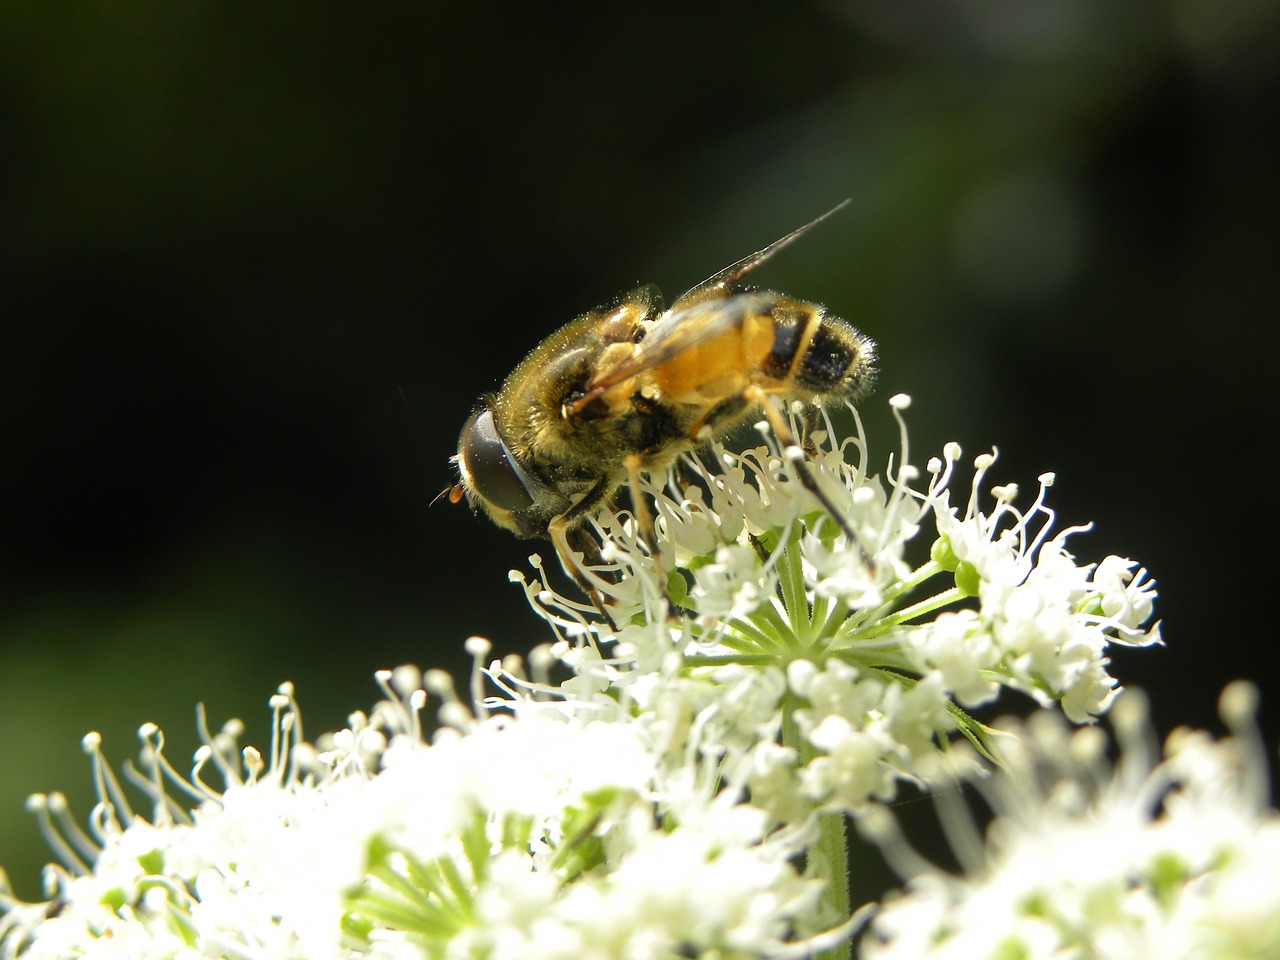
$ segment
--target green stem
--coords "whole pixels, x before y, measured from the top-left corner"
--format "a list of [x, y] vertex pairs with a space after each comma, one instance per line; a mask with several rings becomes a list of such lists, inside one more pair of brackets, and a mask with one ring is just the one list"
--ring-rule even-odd
[[[849, 852], [847, 843], [845, 815], [841, 813], [820, 814], [819, 823], [820, 836], [816, 848], [820, 864], [818, 873], [826, 882], [823, 897], [835, 917], [842, 921], [850, 915], [850, 898], [848, 877], [849, 865]], [[853, 944], [843, 944], [817, 954], [817, 960], [849, 960]]]
[[841, 601], [835, 601], [831, 609], [817, 634], [820, 638], [833, 638], [838, 636], [844, 624], [849, 619], [849, 608]]
[[910, 591], [932, 577], [946, 572], [940, 563], [931, 560], [926, 562], [908, 577], [894, 585], [886, 594], [886, 600], [893, 600]]
[[775, 640], [776, 646], [783, 650], [794, 650], [796, 646], [795, 635], [789, 623], [777, 610], [773, 602], [766, 600], [749, 617], [750, 621], [763, 633]]
[[907, 578], [893, 583], [883, 591], [881, 605], [873, 609], [864, 609], [848, 618], [850, 625], [855, 628], [865, 622], [877, 623], [883, 618], [891, 615], [891, 611], [899, 599], [933, 577], [947, 572], [937, 561], [927, 561]]
[[966, 598], [967, 594], [958, 587], [954, 587], [925, 600], [873, 621], [873, 626], [864, 633], [859, 635], [859, 639], [875, 637], [894, 627]]
[[[762, 630], [750, 621], [739, 618], [732, 621], [730, 625], [740, 638], [754, 645], [756, 650], [783, 650], [783, 645], [779, 644], [775, 638]], [[732, 631], [725, 638], [721, 638], [720, 642], [730, 645], [733, 638]]]
[[777, 568], [779, 577], [779, 584], [791, 629], [802, 648], [808, 646], [811, 640], [811, 630], [810, 613], [807, 601], [798, 539], [791, 539], [786, 545]]
[[[849, 854], [843, 813], [819, 814], [819, 838], [811, 851], [807, 875], [824, 881], [823, 899], [830, 911], [828, 915], [842, 920], [850, 915], [849, 866]], [[789, 695], [783, 711], [782, 743], [796, 750], [803, 763], [809, 763], [817, 751], [802, 738], [794, 717], [796, 706]], [[817, 954], [815, 960], [849, 960], [852, 944], [835, 947]]]
[[770, 654], [737, 654], [711, 655], [689, 654], [683, 658], [683, 665], [687, 667], [694, 667], [717, 666], [729, 664], [737, 664], [747, 666], [770, 666], [778, 663], [778, 656]]

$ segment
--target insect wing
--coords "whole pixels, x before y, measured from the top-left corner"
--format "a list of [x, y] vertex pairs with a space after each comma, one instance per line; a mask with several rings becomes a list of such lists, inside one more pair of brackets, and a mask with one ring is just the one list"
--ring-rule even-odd
[[742, 324], [746, 318], [754, 313], [767, 312], [771, 306], [770, 299], [754, 294], [739, 294], [728, 297], [702, 301], [683, 309], [672, 310], [658, 322], [639, 345], [635, 354], [589, 382], [583, 404], [619, 383], [660, 366], [690, 349]]
[[743, 258], [724, 268], [692, 288], [676, 301], [677, 306], [683, 300], [701, 298], [717, 288], [727, 287], [780, 251], [794, 242], [810, 230], [851, 203], [851, 199], [846, 199], [835, 207], [818, 217], [758, 251]]

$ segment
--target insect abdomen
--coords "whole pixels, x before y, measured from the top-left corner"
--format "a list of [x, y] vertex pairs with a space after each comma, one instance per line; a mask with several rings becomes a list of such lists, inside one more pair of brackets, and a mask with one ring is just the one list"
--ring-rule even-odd
[[785, 389], [816, 395], [847, 395], [859, 392], [869, 380], [875, 344], [841, 319], [826, 314], [825, 308], [815, 304], [777, 305], [772, 312], [773, 328], [773, 346], [761, 366], [762, 373], [785, 384]]

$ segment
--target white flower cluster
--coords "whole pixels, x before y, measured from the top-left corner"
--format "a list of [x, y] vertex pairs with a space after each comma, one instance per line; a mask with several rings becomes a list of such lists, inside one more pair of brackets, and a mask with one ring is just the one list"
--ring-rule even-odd
[[[47, 958], [404, 958], [429, 956], [554, 958], [669, 957], [682, 950], [698, 956], [757, 957], [812, 951], [849, 928], [807, 942], [797, 932], [820, 917], [821, 882], [800, 875], [793, 862], [809, 841], [804, 829], [771, 831], [765, 811], [739, 800], [741, 791], [720, 789], [713, 767], [676, 762], [653, 751], [647, 727], [600, 705], [502, 696], [477, 716], [458, 703], [447, 676], [428, 675], [427, 686], [444, 696], [446, 725], [429, 745], [420, 738], [420, 717], [427, 700], [416, 671], [404, 668], [381, 677], [388, 698], [316, 749], [296, 739], [298, 711], [288, 688], [276, 700], [275, 753], [265, 762], [254, 750], [236, 751], [235, 725], [206, 740], [191, 778], [179, 778], [164, 759], [158, 732], [147, 728], [142, 784], [153, 803], [147, 817], [133, 812], [89, 740], [104, 797], [94, 812], [91, 837], [80, 832], [59, 809], [56, 835], [80, 849], [47, 875], [53, 898], [48, 904], [20, 905], [1, 890], [0, 957]], [[170, 795], [175, 786], [202, 799], [193, 812], [185, 814]], [[201, 778], [213, 766], [227, 783], [217, 791]], [[477, 657], [488, 651], [487, 642], [472, 641]], [[505, 684], [513, 680], [495, 666], [493, 677]]]
[[[1046, 476], [1030, 506], [1018, 508], [1015, 486], [986, 487], [994, 455], [981, 455], [962, 509], [951, 504], [959, 448], [952, 444], [922, 472], [910, 466], [900, 396], [891, 402], [902, 429], [901, 452], [881, 478], [868, 477], [863, 435], [834, 443], [831, 424], [807, 437], [808, 450], [764, 445], [737, 455], [716, 447], [710, 464], [691, 456], [650, 486], [657, 537], [647, 544], [629, 512], [606, 513], [597, 522], [601, 557], [584, 571], [609, 614], [513, 573], [558, 637], [522, 662], [484, 665], [488, 642], [472, 640], [476, 668], [468, 707], [443, 676], [404, 669], [380, 677], [386, 700], [313, 746], [303, 741], [290, 689], [277, 696], [274, 742], [268, 758], [238, 746], [236, 726], [206, 737], [191, 777], [181, 777], [165, 760], [159, 731], [145, 728], [141, 785], [152, 809], [137, 815], [90, 740], [101, 800], [83, 834], [55, 796], [34, 801], [62, 864], [46, 872], [50, 903], [22, 905], [0, 884], [0, 958], [450, 958], [617, 958], [837, 956], [865, 913], [849, 910], [843, 820], [892, 797], [902, 777], [926, 784], [981, 762], [955, 749], [959, 739], [992, 756], [991, 731], [967, 712], [1009, 688], [1085, 722], [1107, 709], [1119, 686], [1106, 670], [1108, 643], [1159, 643], [1151, 618], [1154, 586], [1137, 564], [1116, 557], [1081, 565], [1065, 550], [1070, 530], [1052, 535]], [[422, 733], [427, 690], [443, 700], [440, 730]], [[573, 674], [561, 684], [549, 679], [558, 664]]]
[[1280, 957], [1280, 814], [1268, 807], [1265, 756], [1254, 722], [1257, 694], [1253, 687], [1239, 682], [1223, 692], [1221, 714], [1234, 735], [1216, 742], [1200, 731], [1179, 730], [1167, 740], [1164, 760], [1156, 757], [1141, 695], [1126, 692], [1111, 715], [1123, 753], [1114, 771], [1106, 759], [1106, 739], [1096, 727], [1069, 732], [1055, 715], [1040, 713], [1025, 724], [1008, 726], [1007, 767], [990, 779], [972, 781], [996, 812], [984, 847], [958, 804], [943, 807], [949, 836], [970, 838], [956, 848], [968, 876], [956, 877], [922, 863], [896, 831], [887, 810], [863, 818], [862, 827], [909, 876], [905, 893], [886, 902], [861, 945], [863, 960], [943, 960], [981, 958], [1112, 960], [1157, 957], [1167, 960], [1231, 960]]
[[[763, 446], [735, 454], [716, 447], [714, 464], [688, 457], [666, 482], [646, 490], [656, 503], [656, 550], [642, 544], [634, 518], [622, 511], [599, 522], [606, 561], [587, 570], [621, 627], [616, 630], [592, 609], [516, 572], [535, 608], [560, 630], [566, 656], [584, 676], [596, 675], [600, 687], [627, 688], [643, 709], [655, 709], [677, 682], [703, 686], [693, 700], [700, 723], [723, 729], [726, 742], [752, 743], [753, 796], [767, 795], [776, 814], [806, 806], [855, 812], [868, 799], [889, 799], [900, 776], [928, 782], [955, 763], [948, 741], [958, 733], [986, 752], [986, 731], [965, 711], [995, 701], [1003, 687], [1027, 694], [1046, 707], [1056, 702], [1073, 722], [1089, 722], [1106, 709], [1120, 687], [1108, 671], [1108, 644], [1143, 646], [1160, 642], [1159, 625], [1146, 626], [1153, 612], [1154, 584], [1136, 562], [1113, 556], [1096, 563], [1078, 563], [1065, 546], [1081, 526], [1050, 535], [1054, 515], [1044, 502], [1053, 475], [1044, 475], [1032, 503], [1020, 510], [1014, 484], [986, 488], [995, 453], [979, 455], [963, 508], [952, 507], [953, 481], [961, 452], [955, 443], [927, 464], [927, 484], [909, 463], [904, 411], [910, 400], [900, 395], [890, 400], [902, 434], [900, 459], [881, 479], [866, 476], [863, 434], [834, 444], [829, 421], [809, 453]], [[668, 593], [685, 615], [665, 620], [656, 562], [663, 562]], [[836, 524], [800, 474], [810, 468], [823, 496], [846, 523]], [[795, 722], [796, 737], [779, 736], [785, 715]], [[922, 530], [932, 532], [911, 558]], [[791, 753], [775, 750], [779, 738]]]

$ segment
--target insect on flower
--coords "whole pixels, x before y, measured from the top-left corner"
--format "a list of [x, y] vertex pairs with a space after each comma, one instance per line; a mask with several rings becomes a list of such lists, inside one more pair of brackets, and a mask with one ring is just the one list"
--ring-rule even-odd
[[[450, 494], [455, 503], [463, 497], [498, 524], [523, 537], [550, 537], [565, 569], [608, 617], [573, 552], [594, 557], [599, 551], [583, 525], [629, 480], [636, 517], [647, 544], [655, 550], [652, 520], [639, 488], [639, 473], [665, 469], [682, 453], [695, 450], [763, 411], [785, 449], [792, 452], [800, 480], [815, 494], [855, 544], [857, 536], [821, 493], [772, 399], [803, 404], [807, 411], [865, 394], [874, 380], [875, 343], [822, 305], [738, 283], [741, 278], [845, 204], [707, 278], [665, 308], [656, 286], [644, 285], [576, 318], [539, 344], [506, 379], [497, 393], [482, 397], [462, 429], [455, 461], [461, 478]], [[654, 565], [665, 594], [661, 563]]]

